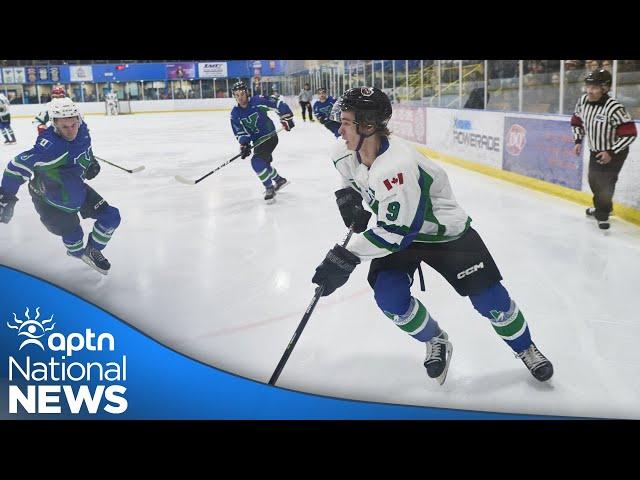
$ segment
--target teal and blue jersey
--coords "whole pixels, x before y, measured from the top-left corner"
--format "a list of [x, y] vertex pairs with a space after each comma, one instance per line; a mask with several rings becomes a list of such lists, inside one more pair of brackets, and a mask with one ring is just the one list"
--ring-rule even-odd
[[336, 99], [329, 95], [326, 100], [323, 102], [319, 100], [314, 103], [313, 108], [313, 112], [316, 118], [320, 119], [329, 120], [330, 116], [333, 105], [335, 103]]
[[95, 161], [92, 151], [90, 133], [84, 121], [80, 126], [76, 138], [72, 141], [67, 141], [56, 133], [53, 126], [48, 127], [38, 138], [32, 148], [15, 156], [9, 163], [5, 169], [2, 177], [1, 186], [5, 193], [15, 195], [24, 182], [30, 180], [34, 188], [46, 203], [66, 212], [77, 212], [85, 201], [86, 193], [84, 174], [86, 169], [91, 162]]
[[252, 96], [249, 100], [247, 107], [243, 108], [238, 105], [232, 109], [230, 118], [233, 131], [234, 134], [241, 145], [247, 144], [251, 142], [256, 143], [266, 136], [276, 130], [273, 122], [269, 117], [267, 113], [269, 110], [276, 111], [280, 116], [293, 113], [287, 104], [281, 100], [272, 97]]

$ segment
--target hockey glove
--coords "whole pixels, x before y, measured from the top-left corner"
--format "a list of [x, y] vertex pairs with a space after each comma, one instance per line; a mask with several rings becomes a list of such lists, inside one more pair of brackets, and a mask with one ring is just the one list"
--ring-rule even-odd
[[100, 171], [100, 165], [97, 161], [93, 160], [87, 167], [84, 175], [86, 180], [90, 180], [96, 177]]
[[361, 233], [367, 229], [368, 222], [372, 214], [363, 208], [361, 195], [350, 187], [348, 187], [335, 192], [337, 204], [346, 227], [348, 228], [353, 225], [353, 229], [354, 233]]
[[251, 155], [251, 152], [252, 148], [250, 143], [246, 143], [248, 144], [241, 144], [240, 148], [241, 154], [240, 158], [242, 159], [246, 158]]
[[281, 124], [286, 131], [289, 131], [294, 127], [293, 116], [292, 114], [285, 114], [280, 117]]
[[324, 290], [321, 296], [327, 296], [346, 283], [350, 275], [357, 265], [361, 263], [359, 258], [345, 248], [336, 244], [328, 253], [324, 260], [316, 269], [312, 282], [318, 285], [324, 285]]
[[0, 188], [0, 223], [9, 223], [13, 215], [15, 203], [19, 200], [14, 195], [10, 195], [3, 192], [2, 188]]
[[317, 114], [316, 117], [320, 123], [324, 125], [326, 121], [327, 120], [325, 116], [321, 114]]

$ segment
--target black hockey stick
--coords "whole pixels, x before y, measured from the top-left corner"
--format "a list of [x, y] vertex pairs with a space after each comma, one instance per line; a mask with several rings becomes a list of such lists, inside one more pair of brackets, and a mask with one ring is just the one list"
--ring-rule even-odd
[[[188, 179], [182, 176], [178, 175], [174, 176], [176, 180], [182, 183], [190, 185], [194, 185], [198, 183], [214, 173], [232, 162], [238, 158], [243, 154], [240, 153], [228, 160], [213, 170], [199, 178], [195, 180]], [[283, 130], [285, 128], [280, 128], [267, 136], [259, 142], [255, 144], [252, 148], [255, 148], [262, 144]]]
[[145, 169], [145, 166], [140, 166], [133, 169], [127, 169], [111, 162], [94, 155], [95, 158], [100, 161], [108, 164], [120, 169], [128, 172], [129, 173], [136, 173], [141, 171]]
[[[308, 321], [325, 288], [325, 285], [321, 285], [316, 288], [316, 292], [301, 321], [294, 333], [281, 358], [276, 368], [269, 381], [269, 385], [275, 385], [298, 340]], [[353, 233], [353, 224], [341, 246], [346, 247]]]

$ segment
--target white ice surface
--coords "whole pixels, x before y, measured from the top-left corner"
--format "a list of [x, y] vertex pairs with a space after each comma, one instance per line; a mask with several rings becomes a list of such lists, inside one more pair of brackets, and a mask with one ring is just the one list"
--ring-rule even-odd
[[[196, 112], [87, 117], [96, 155], [129, 168], [145, 165], [146, 170], [133, 176], [103, 163], [101, 175], [89, 183], [111, 204], [119, 208], [123, 221], [104, 253], [113, 266], [106, 278], [66, 255], [62, 241], [45, 230], [33, 208], [25, 185], [21, 188], [12, 223], [0, 226], [0, 263], [46, 279], [94, 303], [170, 347], [222, 369], [266, 383], [315, 291], [309, 279], [329, 248], [346, 234], [332, 194], [340, 182], [326, 152], [334, 137], [320, 125], [298, 121], [292, 132], [282, 132], [273, 165], [291, 182], [270, 206], [264, 203], [262, 187], [247, 160], [238, 159], [194, 187], [175, 182], [175, 174], [197, 179], [238, 152], [226, 112]], [[580, 205], [443, 163], [456, 195], [492, 253], [504, 277], [504, 285], [521, 308], [539, 347], [554, 362], [555, 376], [545, 385], [536, 381], [480, 315], [435, 272], [424, 265], [427, 293], [420, 292], [417, 281], [412, 290], [449, 334], [455, 349], [445, 385], [427, 379], [423, 365], [424, 346], [399, 330], [378, 309], [366, 280], [368, 265], [359, 266], [345, 286], [320, 301], [278, 382], [281, 387], [351, 399], [501, 412], [640, 419], [640, 228], [613, 217], [611, 232], [599, 231]], [[19, 144], [2, 147], [2, 168], [16, 154], [32, 146], [36, 130], [29, 119], [15, 119], [13, 125]], [[93, 220], [82, 220], [87, 234]]]

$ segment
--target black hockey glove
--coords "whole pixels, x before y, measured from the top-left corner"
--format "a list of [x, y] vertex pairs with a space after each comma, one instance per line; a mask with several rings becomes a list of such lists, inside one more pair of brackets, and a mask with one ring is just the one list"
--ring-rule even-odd
[[293, 116], [292, 114], [285, 114], [281, 116], [280, 115], [280, 120], [283, 127], [286, 131], [289, 131], [294, 127]]
[[327, 117], [321, 114], [317, 114], [316, 117], [320, 123], [324, 125], [327, 119], [325, 118]]
[[242, 159], [246, 158], [251, 155], [251, 152], [252, 148], [250, 143], [246, 143], [248, 144], [241, 144], [240, 148], [241, 154], [240, 158]]
[[84, 175], [86, 180], [90, 180], [96, 177], [100, 171], [101, 168], [99, 163], [95, 160], [90, 163], [89, 164], [86, 169]]
[[348, 187], [335, 192], [337, 204], [346, 227], [348, 228], [353, 225], [353, 229], [354, 233], [361, 233], [367, 229], [368, 222], [372, 214], [363, 208], [361, 195], [352, 188]]
[[324, 260], [316, 269], [312, 282], [318, 285], [324, 285], [324, 290], [321, 296], [327, 296], [346, 283], [350, 275], [357, 265], [361, 263], [359, 258], [345, 248], [336, 244], [328, 253]]
[[9, 223], [13, 215], [15, 203], [18, 201], [17, 197], [4, 193], [0, 186], [0, 223]]

